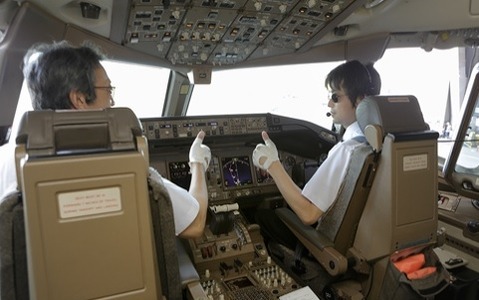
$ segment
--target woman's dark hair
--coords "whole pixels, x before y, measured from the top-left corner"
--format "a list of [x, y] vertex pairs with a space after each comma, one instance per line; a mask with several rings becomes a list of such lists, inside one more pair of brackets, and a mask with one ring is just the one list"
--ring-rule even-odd
[[325, 80], [325, 85], [327, 89], [336, 90], [343, 89], [349, 97], [354, 107], [355, 107], [357, 98], [363, 98], [367, 96], [376, 95], [380, 94], [381, 84], [380, 74], [377, 72], [372, 63], [364, 65], [360, 62], [356, 60], [352, 60], [339, 65], [328, 74]]
[[87, 103], [91, 103], [96, 99], [94, 71], [100, 66], [100, 62], [105, 56], [96, 48], [92, 45], [85, 44], [79, 47], [73, 47], [65, 41], [49, 44], [39, 44], [32, 47], [25, 56], [23, 72], [31, 95], [33, 108], [36, 110], [53, 109], [69, 109], [73, 108], [69, 96], [70, 90], [76, 90], [85, 94]]

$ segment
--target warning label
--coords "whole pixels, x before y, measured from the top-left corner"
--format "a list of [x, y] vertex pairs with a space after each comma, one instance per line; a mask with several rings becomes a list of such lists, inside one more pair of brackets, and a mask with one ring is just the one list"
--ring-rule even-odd
[[421, 155], [417, 155], [405, 156], [403, 159], [403, 171], [409, 171], [427, 169], [428, 165], [427, 164], [427, 154], [419, 154]]
[[106, 188], [73, 192], [59, 194], [58, 198], [60, 217], [64, 219], [82, 216], [119, 211], [122, 209], [121, 202], [120, 187], [112, 187], [110, 188]]

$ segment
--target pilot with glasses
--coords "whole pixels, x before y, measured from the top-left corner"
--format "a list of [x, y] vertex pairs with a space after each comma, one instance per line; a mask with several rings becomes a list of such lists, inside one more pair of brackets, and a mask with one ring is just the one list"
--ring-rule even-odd
[[[32, 101], [33, 110], [86, 109], [102, 109], [114, 106], [114, 95], [115, 87], [111, 85], [111, 81], [101, 63], [105, 56], [93, 45], [86, 45], [78, 47], [74, 47], [63, 41], [54, 43], [35, 45], [29, 50], [24, 59], [24, 66], [23, 70]], [[205, 173], [211, 158], [210, 148], [202, 144], [205, 134], [202, 130], [197, 136], [190, 149], [189, 156], [190, 171], [192, 176], [190, 187], [188, 191], [165, 179], [163, 181], [171, 199], [172, 203], [176, 235], [185, 238], [200, 237], [205, 229], [208, 201]], [[15, 138], [10, 138], [10, 143], [1, 147], [0, 151], [5, 154], [0, 157], [0, 196], [3, 200], [7, 194], [16, 191], [17, 185], [14, 156]]]

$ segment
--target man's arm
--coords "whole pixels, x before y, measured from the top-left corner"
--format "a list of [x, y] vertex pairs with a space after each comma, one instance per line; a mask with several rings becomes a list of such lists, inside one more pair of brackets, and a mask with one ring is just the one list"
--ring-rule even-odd
[[290, 207], [296, 213], [303, 223], [310, 225], [315, 223], [323, 213], [319, 208], [302, 195], [301, 190], [294, 182], [288, 174], [280, 162], [277, 150], [275, 144], [270, 139], [266, 132], [262, 132], [262, 136], [265, 144], [259, 144], [253, 152], [253, 161], [256, 166], [262, 169], [267, 170], [274, 180], [283, 197]]
[[275, 161], [270, 166], [268, 170], [269, 174], [271, 175], [283, 197], [288, 204], [301, 220], [304, 224], [311, 225], [318, 221], [323, 213], [320, 209], [305, 197], [302, 195], [301, 190], [294, 182], [279, 161]]
[[190, 149], [189, 157], [191, 178], [189, 193], [198, 201], [199, 209], [197, 216], [187, 228], [179, 234], [180, 237], [185, 238], [191, 238], [200, 237], [203, 233], [205, 227], [208, 205], [208, 196], [206, 182], [206, 177], [205, 173], [211, 159], [211, 151], [207, 146], [202, 144], [205, 135], [204, 131], [200, 131], [197, 136]]
[[200, 237], [204, 231], [206, 220], [208, 204], [208, 197], [205, 177], [205, 173], [204, 166], [200, 163], [191, 163], [190, 168], [191, 176], [192, 176], [190, 185], [189, 192], [199, 203], [199, 209], [198, 213], [196, 217], [193, 221], [184, 231], [179, 234], [180, 237], [185, 238], [191, 238]]

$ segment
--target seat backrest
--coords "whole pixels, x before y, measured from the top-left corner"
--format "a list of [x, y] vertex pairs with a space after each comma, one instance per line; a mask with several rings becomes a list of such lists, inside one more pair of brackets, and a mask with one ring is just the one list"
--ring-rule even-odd
[[330, 240], [331, 240], [336, 250], [343, 255], [346, 255], [347, 250], [351, 247], [355, 237], [356, 229], [368, 195], [375, 173], [375, 169], [378, 162], [378, 155], [368, 143], [363, 143], [354, 149], [350, 159], [350, 163], [336, 199], [332, 207], [323, 216], [318, 223], [317, 230]]
[[[392, 96], [381, 99], [376, 97], [363, 102], [358, 109], [367, 114], [376, 111], [381, 111], [375, 124], [383, 129], [384, 137], [381, 154], [381, 161], [377, 169], [376, 178], [372, 185], [368, 199], [359, 223], [353, 247], [351, 251], [359, 265], [354, 268], [362, 270], [366, 262], [371, 273], [368, 294], [371, 299], [400, 297], [429, 297], [438, 293], [446, 287], [450, 281], [449, 276], [438, 260], [434, 259], [433, 247], [437, 246], [437, 188], [437, 141], [439, 134], [430, 130], [423, 118], [417, 99], [412, 96]], [[397, 261], [410, 255], [421, 253], [426, 257], [426, 265], [435, 267], [437, 271], [423, 280], [412, 280], [407, 284], [420, 284], [413, 289], [406, 287], [404, 296], [399, 288], [400, 282], [408, 282], [399, 279], [400, 273], [393, 265], [392, 261]]]
[[354, 247], [366, 261], [371, 261], [389, 255], [396, 251], [413, 246], [435, 242], [437, 231], [437, 143], [438, 133], [430, 130], [423, 118], [417, 99], [412, 96], [391, 96], [387, 97], [373, 97], [362, 101], [358, 108], [358, 122], [362, 122], [362, 115], [370, 119], [369, 115], [381, 116], [372, 123], [382, 128], [384, 137], [381, 155], [381, 159], [357, 232]]
[[[356, 235], [356, 231], [374, 179], [379, 161], [384, 137], [388, 131], [409, 130], [408, 126], [415, 123], [405, 118], [391, 118], [389, 114], [399, 108], [393, 106], [396, 102], [387, 99], [400, 99], [401, 97], [374, 96], [364, 99], [355, 111], [359, 126], [366, 137], [357, 141], [364, 142], [355, 148], [351, 156], [347, 171], [333, 206], [323, 216], [318, 223], [317, 230], [331, 241], [336, 251], [345, 256], [348, 250], [353, 244]], [[421, 127], [425, 126], [421, 116]], [[417, 120], [413, 110], [411, 115]], [[402, 98], [408, 100], [407, 96]]]
[[[378, 229], [370, 227], [367, 231], [356, 232], [363, 217], [364, 211], [369, 206], [371, 214], [375, 208], [369, 203], [373, 186], [378, 186], [376, 178], [384, 175], [376, 173], [378, 169], [383, 170], [388, 167], [377, 167], [383, 165], [383, 140], [393, 132], [402, 133], [406, 136], [412, 132], [427, 132], [427, 137], [434, 137], [433, 133], [427, 131], [427, 125], [424, 121], [416, 98], [412, 96], [376, 96], [366, 98], [359, 104], [356, 110], [357, 119], [360, 127], [363, 131], [368, 142], [358, 146], [352, 155], [350, 164], [334, 205], [319, 221], [316, 232], [304, 227], [294, 214], [285, 209], [279, 209], [278, 214], [293, 231], [310, 252], [326, 270], [329, 274], [334, 276], [345, 272], [348, 268], [347, 252], [356, 242], [358, 234], [366, 234], [374, 240], [377, 235], [371, 235]], [[374, 225], [381, 227], [380, 223]], [[423, 139], [423, 135], [417, 138]]]
[[31, 299], [94, 299], [98, 298], [145, 299], [160, 299], [162, 292], [156, 257], [149, 201], [148, 179], [148, 149], [146, 139], [142, 136], [141, 125], [131, 110], [124, 108], [113, 108], [104, 110], [66, 111], [41, 111], [27, 112], [23, 117], [17, 138], [17, 169], [24, 208], [29, 290]]

